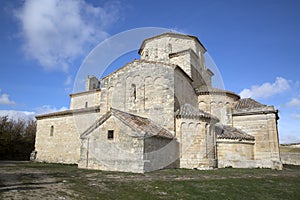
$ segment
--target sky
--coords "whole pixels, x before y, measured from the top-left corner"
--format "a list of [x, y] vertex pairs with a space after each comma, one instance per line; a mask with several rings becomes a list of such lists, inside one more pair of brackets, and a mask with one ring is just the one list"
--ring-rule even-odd
[[[64, 110], [69, 108], [69, 94], [72, 93], [76, 75], [88, 54], [100, 43], [122, 32], [138, 28], [149, 27], [158, 27], [191, 35], [197, 36], [206, 49], [216, 65], [222, 77], [225, 89], [235, 92], [245, 98], [250, 97], [264, 104], [273, 105], [278, 109], [280, 118], [278, 123], [280, 143], [300, 143], [300, 4], [298, 0], [192, 0], [186, 1], [164, 0], [130, 0], [124, 1], [74, 0], [2, 0], [1, 4], [0, 19], [0, 115], [8, 115], [12, 117], [30, 117], [39, 114]], [[128, 58], [132, 59], [138, 56], [135, 50]]]

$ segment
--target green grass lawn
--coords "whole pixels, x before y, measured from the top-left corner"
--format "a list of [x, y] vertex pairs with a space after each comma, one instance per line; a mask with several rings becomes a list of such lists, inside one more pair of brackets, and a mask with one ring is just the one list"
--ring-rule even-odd
[[[142, 174], [111, 172], [78, 169], [76, 165], [47, 164], [39, 163], [22, 163], [15, 166], [6, 167], [4, 175], [10, 174], [15, 171], [19, 172], [23, 170], [25, 174], [19, 173], [17, 179], [23, 184], [29, 186], [34, 183], [36, 187], [39, 181], [50, 182], [46, 180], [52, 180], [51, 185], [46, 185], [40, 182], [43, 187], [40, 189], [47, 191], [39, 195], [42, 198], [51, 198], [51, 193], [67, 199], [265, 199], [300, 199], [300, 167], [292, 166], [287, 166], [281, 171], [266, 169], [234, 169], [230, 168], [205, 171], [198, 170], [176, 169], [163, 170]], [[5, 186], [5, 182], [0, 178], [0, 186]], [[0, 194], [7, 195], [9, 191], [5, 190]], [[0, 164], [1, 174], [3, 174], [3, 168]], [[24, 192], [24, 194], [28, 193], [30, 189]]]

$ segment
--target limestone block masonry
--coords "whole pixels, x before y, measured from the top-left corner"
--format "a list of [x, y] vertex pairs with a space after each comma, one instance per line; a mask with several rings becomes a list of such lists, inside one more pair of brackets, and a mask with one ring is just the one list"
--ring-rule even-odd
[[233, 167], [244, 168], [263, 167], [277, 169], [282, 169], [279, 151], [277, 122], [278, 118], [278, 111], [272, 106], [264, 105], [252, 99], [242, 99], [236, 93], [212, 87], [213, 72], [206, 66], [204, 54], [206, 50], [197, 37], [174, 33], [165, 33], [144, 40], [139, 51], [141, 59], [130, 62], [105, 77], [98, 78], [87, 74], [86, 85], [86, 91], [81, 92], [70, 95], [70, 110], [46, 114], [37, 116], [36, 150], [36, 161], [41, 162], [66, 163], [75, 163], [81, 168], [142, 173], [165, 168], [185, 168], [210, 169], [220, 167]]

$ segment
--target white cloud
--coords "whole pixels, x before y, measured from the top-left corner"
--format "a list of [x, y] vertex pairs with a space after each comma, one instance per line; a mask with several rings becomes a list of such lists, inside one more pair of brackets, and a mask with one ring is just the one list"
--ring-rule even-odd
[[118, 2], [111, 2], [101, 7], [94, 6], [82, 0], [25, 0], [23, 6], [15, 12], [15, 15], [21, 23], [21, 34], [24, 41], [23, 49], [26, 55], [30, 58], [38, 61], [44, 69], [51, 70], [55, 69], [67, 71], [72, 62], [89, 51], [91, 46], [93, 46], [109, 35], [105, 30], [117, 20], [120, 6], [119, 6]]
[[0, 117], [3, 116], [8, 116], [9, 119], [13, 119], [17, 120], [19, 119], [30, 120], [34, 120], [36, 115], [44, 114], [49, 113], [63, 111], [69, 109], [66, 107], [62, 107], [58, 109], [56, 107], [48, 105], [44, 105], [44, 106], [36, 108], [35, 111], [26, 111], [8, 110], [0, 110]]
[[28, 120], [32, 120], [36, 118], [34, 118], [35, 114], [34, 112], [24, 111], [8, 110], [0, 110], [0, 116], [8, 116], [9, 119], [13, 119], [17, 120], [18, 119], [22, 119], [27, 121]]
[[261, 85], [255, 85], [250, 88], [252, 89], [245, 89], [241, 91], [239, 95], [243, 98], [267, 98], [274, 95], [282, 93], [291, 88], [290, 87], [289, 81], [281, 77], [277, 77], [274, 83], [264, 83]]
[[4, 93], [2, 95], [1, 92], [1, 88], [0, 91], [0, 105], [14, 105], [15, 103], [15, 102], [9, 99], [9, 95]]
[[44, 105], [44, 106], [36, 108], [35, 111], [36, 109], [36, 114], [43, 114], [62, 111], [69, 109], [66, 107], [62, 107], [58, 109], [57, 108], [50, 105]]
[[69, 77], [68, 75], [65, 81], [64, 84], [65, 85], [67, 86], [72, 84], [73, 80], [72, 81], [72, 77], [70, 74]]
[[300, 107], [300, 99], [296, 98], [292, 98], [292, 100], [287, 103], [287, 106], [292, 107]]

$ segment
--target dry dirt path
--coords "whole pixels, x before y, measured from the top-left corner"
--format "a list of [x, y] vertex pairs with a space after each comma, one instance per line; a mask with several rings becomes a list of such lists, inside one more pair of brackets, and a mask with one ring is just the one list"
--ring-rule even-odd
[[67, 181], [55, 179], [55, 174], [52, 175], [38, 169], [24, 168], [20, 168], [19, 165], [25, 162], [7, 161], [0, 161], [0, 192], [3, 199], [38, 199], [73, 199], [69, 196], [74, 196], [73, 191], [69, 190]]

